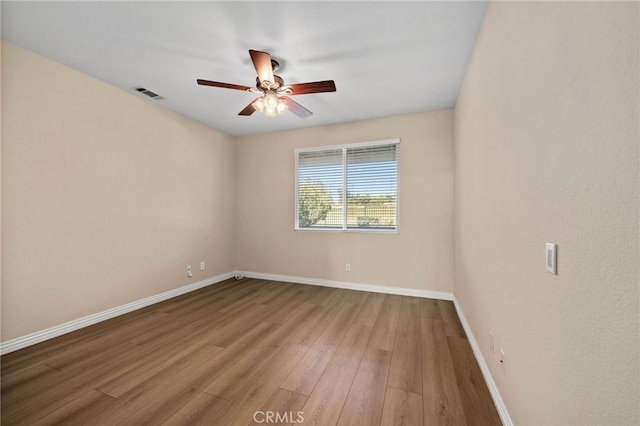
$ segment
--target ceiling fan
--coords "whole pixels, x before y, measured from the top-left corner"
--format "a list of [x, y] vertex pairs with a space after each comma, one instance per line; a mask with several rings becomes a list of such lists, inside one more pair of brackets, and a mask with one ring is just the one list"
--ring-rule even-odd
[[272, 59], [268, 53], [254, 50], [248, 50], [257, 73], [256, 86], [254, 87], [197, 79], [199, 85], [218, 87], [253, 92], [262, 94], [243, 109], [238, 115], [249, 116], [258, 111], [268, 116], [272, 116], [280, 114], [288, 109], [300, 118], [306, 118], [312, 115], [310, 111], [291, 99], [287, 95], [291, 96], [296, 95], [329, 92], [336, 92], [334, 80], [319, 81], [289, 85], [285, 85], [283, 79], [274, 73], [280, 68], [278, 62]]

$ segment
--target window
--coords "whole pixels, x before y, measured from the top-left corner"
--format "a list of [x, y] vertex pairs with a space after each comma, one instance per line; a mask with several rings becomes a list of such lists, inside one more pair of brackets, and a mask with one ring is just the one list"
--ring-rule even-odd
[[398, 157], [400, 140], [392, 140], [328, 147], [296, 150], [296, 172], [295, 229], [302, 230], [394, 231], [398, 230]]

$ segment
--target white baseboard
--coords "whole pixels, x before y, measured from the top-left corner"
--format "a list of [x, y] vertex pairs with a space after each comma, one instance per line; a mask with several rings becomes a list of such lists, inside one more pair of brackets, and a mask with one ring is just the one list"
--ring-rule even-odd
[[416, 289], [395, 287], [367, 284], [356, 283], [336, 281], [312, 278], [282, 275], [262, 273], [246, 271], [237, 271], [245, 277], [259, 279], [320, 286], [371, 292], [380, 293], [428, 298], [453, 301], [453, 294], [451, 293]]
[[503, 400], [501, 396], [487, 364], [484, 359], [479, 347], [470, 327], [465, 318], [462, 309], [454, 295], [453, 300], [458, 316], [467, 336], [475, 357], [479, 365], [497, 410], [502, 422], [506, 426], [514, 426]]
[[24, 336], [13, 339], [0, 343], [0, 356], [59, 336], [88, 326], [165, 300], [226, 280], [230, 278], [234, 277], [235, 272], [229, 272], [178, 288], [110, 309], [56, 326]]

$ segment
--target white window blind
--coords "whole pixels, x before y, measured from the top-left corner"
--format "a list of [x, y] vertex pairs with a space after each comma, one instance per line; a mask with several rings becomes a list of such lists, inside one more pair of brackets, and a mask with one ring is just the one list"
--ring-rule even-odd
[[298, 228], [343, 228], [343, 218], [337, 207], [341, 200], [341, 195], [343, 187], [343, 152], [340, 148], [331, 150], [302, 152], [298, 153], [298, 175], [297, 196]]
[[296, 151], [296, 229], [312, 229], [370, 231], [397, 231], [398, 207], [398, 166], [399, 140], [393, 140]]

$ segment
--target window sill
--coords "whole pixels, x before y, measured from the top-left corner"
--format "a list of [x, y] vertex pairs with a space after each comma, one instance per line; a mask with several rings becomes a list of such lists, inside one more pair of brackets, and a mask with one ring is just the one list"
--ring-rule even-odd
[[390, 234], [395, 235], [399, 234], [399, 229], [359, 229], [353, 228], [341, 229], [333, 228], [294, 228], [294, 231], [326, 232], [331, 233], [353, 233], [384, 234]]

